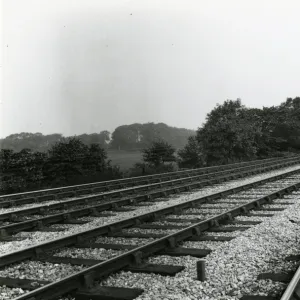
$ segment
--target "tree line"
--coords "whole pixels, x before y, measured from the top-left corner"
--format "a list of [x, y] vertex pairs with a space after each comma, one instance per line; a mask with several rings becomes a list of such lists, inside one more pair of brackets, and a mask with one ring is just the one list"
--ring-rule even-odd
[[[108, 147], [127, 149], [139, 149], [142, 153], [142, 161], [135, 164], [134, 168], [141, 170], [140, 174], [130, 174], [133, 176], [154, 173], [172, 171], [178, 166], [182, 168], [191, 168], [231, 163], [280, 155], [289, 153], [300, 153], [300, 97], [293, 98], [289, 98], [279, 106], [265, 107], [261, 109], [245, 107], [239, 99], [225, 101], [222, 105], [218, 104], [207, 116], [205, 122], [195, 133], [191, 130], [176, 129], [172, 132], [180, 132], [187, 139], [178, 152], [174, 144], [182, 143], [177, 134], [166, 136], [170, 127], [162, 123], [158, 124], [136, 124], [118, 127], [112, 136], [112, 140], [109, 140], [109, 133], [105, 131], [98, 134], [65, 138], [60, 135], [39, 136], [41, 135], [23, 133], [23, 139], [13, 134], [14, 140], [21, 140], [38, 144], [40, 151], [24, 148], [19, 151], [14, 151], [10, 149], [0, 149], [0, 192], [15, 192], [24, 190], [65, 185], [120, 178], [122, 174], [117, 167], [112, 167], [112, 163], [108, 158], [107, 153]], [[47, 136], [47, 142], [42, 138]], [[17, 141], [14, 145], [20, 147]], [[38, 138], [42, 143], [37, 143]]]
[[187, 145], [178, 153], [179, 157], [179, 162], [181, 166], [190, 167], [231, 163], [240, 161], [270, 157], [280, 153], [289, 152], [300, 153], [300, 97], [295, 98], [289, 98], [284, 102], [277, 106], [259, 108], [248, 108], [242, 104], [240, 99], [235, 100], [227, 100], [222, 105], [218, 105], [206, 116], [206, 121], [197, 131], [195, 136], [189, 137]]

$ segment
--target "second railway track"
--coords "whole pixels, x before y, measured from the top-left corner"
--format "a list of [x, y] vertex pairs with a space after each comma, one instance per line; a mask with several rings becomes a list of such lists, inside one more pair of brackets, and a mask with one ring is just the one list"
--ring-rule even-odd
[[[10, 199], [8, 195], [0, 199], [0, 208], [7, 208], [26, 205], [32, 206], [43, 205], [52, 205], [52, 207], [61, 208], [62, 202], [66, 205], [71, 204], [76, 204], [74, 205], [110, 198], [119, 198], [124, 196], [147, 192], [154, 189], [162, 189], [171, 186], [187, 183], [192, 183], [197, 182], [199, 186], [204, 186], [216, 182], [229, 179], [237, 174], [241, 174], [241, 176], [246, 176], [252, 172], [269, 168], [278, 168], [285, 166], [296, 164], [300, 162], [300, 156], [278, 160], [276, 159], [260, 161], [260, 162], [255, 161], [251, 162], [231, 165], [226, 168], [221, 166], [219, 170], [211, 172], [210, 170], [197, 169], [195, 173], [200, 172], [200, 174], [194, 174], [192, 169], [187, 175], [181, 174], [178, 179], [176, 174], [165, 178], [164, 180], [158, 179], [158, 183], [149, 183], [142, 185], [124, 188], [120, 190], [109, 191], [103, 192], [103, 191], [89, 195], [80, 195], [80, 190], [76, 190], [77, 186], [74, 187], [75, 190], [70, 190], [70, 187], [67, 187], [68, 191], [61, 193], [57, 193], [56, 189], [48, 190], [45, 195], [24, 197], [17, 199]], [[28, 194], [26, 192], [23, 196]]]
[[26, 192], [6, 195], [0, 195], [0, 202], [5, 201], [9, 201], [23, 199], [35, 199], [35, 201], [43, 201], [43, 199], [59, 199], [67, 197], [77, 196], [103, 192], [141, 185], [146, 185], [163, 181], [178, 179], [191, 176], [207, 174], [222, 171], [229, 170], [240, 167], [254, 165], [256, 164], [261, 165], [265, 163], [279, 161], [283, 158], [269, 158], [271, 159], [258, 160], [246, 162], [217, 166], [180, 171], [137, 177], [114, 180], [70, 186]]

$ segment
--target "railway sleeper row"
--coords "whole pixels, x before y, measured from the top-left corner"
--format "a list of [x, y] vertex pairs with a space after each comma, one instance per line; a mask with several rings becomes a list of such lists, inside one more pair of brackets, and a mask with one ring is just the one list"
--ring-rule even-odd
[[[82, 210], [74, 210], [75, 214], [66, 213], [59, 216], [62, 218], [57, 219], [57, 215], [54, 216], [44, 217], [38, 220], [26, 221], [19, 223], [14, 224], [0, 227], [1, 237], [2, 241], [7, 241], [18, 240], [19, 238], [12, 237], [11, 235], [18, 232], [31, 230], [38, 231], [59, 231], [59, 229], [53, 229], [46, 226], [54, 224], [53, 220], [54, 220], [56, 224], [84, 224], [89, 221], [78, 220], [78, 216], [82, 216], [81, 214]], [[94, 208], [91, 210], [84, 210], [91, 213], [91, 215], [98, 217], [103, 217], [112, 216], [113, 214], [105, 212], [100, 213]], [[119, 207], [121, 211], [129, 211], [134, 210], [134, 208]], [[285, 175], [292, 174], [298, 171], [291, 171]], [[176, 210], [181, 211], [176, 206], [174, 211], [176, 214]], [[53, 222], [53, 223], [47, 224], [48, 219]], [[115, 211], [119, 211], [116, 208]], [[79, 215], [76, 214], [79, 213]]]
[[[122, 288], [106, 287], [99, 287], [95, 288], [83, 290], [76, 293], [76, 299], [86, 299], [84, 297], [88, 297], [92, 296], [93, 297], [88, 299], [133, 299], [139, 294], [143, 292], [143, 290]], [[182, 266], [162, 265], [146, 264], [141, 261], [137, 264], [124, 268], [124, 271], [148, 273], [153, 273], [168, 276], [173, 276], [185, 268]], [[77, 258], [40, 256], [38, 260], [42, 262], [48, 262], [78, 265], [91, 266], [101, 262], [98, 260]], [[202, 258], [211, 252], [210, 250], [192, 249], [176, 247], [167, 249], [159, 253], [162, 254], [176, 256], [183, 256], [190, 255], [196, 257]], [[28, 280], [15, 282], [13, 278], [11, 282], [5, 277], [3, 283], [10, 286], [18, 286], [24, 288], [29, 284]], [[51, 282], [38, 282], [39, 285], [49, 284]], [[233, 239], [228, 237], [218, 237], [224, 240]], [[92, 247], [94, 246], [88, 243], [85, 247]], [[133, 246], [125, 246], [124, 248], [130, 249]], [[105, 247], [105, 244], [101, 244], [97, 245]], [[117, 245], [119, 250], [119, 248], [125, 245]], [[124, 293], [126, 294], [126, 298], [124, 298]], [[213, 232], [213, 228], [209, 230]], [[34, 280], [35, 286], [37, 283]]]
[[[52, 204], [47, 207], [37, 207], [15, 211], [8, 213], [0, 214], [0, 222], [11, 222], [8, 225], [4, 224], [0, 225], [0, 240], [5, 241], [5, 240], [10, 241], [14, 239], [11, 235], [15, 234], [22, 231], [35, 230], [39, 230], [52, 231], [47, 226], [60, 223], [69, 224], [84, 224], [85, 222], [76, 219], [81, 217], [92, 216], [98, 217], [110, 215], [112, 213], [107, 213], [104, 211], [111, 211], [113, 212], [134, 210], [134, 208], [126, 208], [125, 205], [143, 205], [142, 201], [163, 201], [156, 198], [165, 197], [171, 194], [176, 194], [183, 191], [190, 191], [191, 189], [200, 188], [213, 183], [219, 183], [231, 179], [235, 179], [266, 171], [265, 167], [264, 169], [253, 170], [241, 173], [233, 173], [228, 176], [216, 178], [212, 180], [203, 182], [194, 182], [162, 190], [149, 192], [146, 194], [109, 202], [102, 204], [96, 204], [81, 200], [85, 204], [83, 208], [72, 209], [72, 205], [77, 204], [78, 206], [78, 200], [70, 200], [67, 206], [67, 203]], [[64, 209], [68, 211], [59, 213], [51, 214], [51, 210]], [[285, 176], [297, 174], [299, 170], [295, 170], [285, 174]], [[29, 215], [39, 215], [38, 219], [33, 218], [28, 220]], [[267, 170], [277, 169], [279, 166], [269, 166]], [[21, 219], [26, 216], [27, 220]]]

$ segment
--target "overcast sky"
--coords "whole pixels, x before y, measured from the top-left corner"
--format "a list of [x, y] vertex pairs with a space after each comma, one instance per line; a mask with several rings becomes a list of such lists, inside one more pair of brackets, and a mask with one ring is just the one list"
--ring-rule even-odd
[[216, 104], [228, 99], [241, 98], [245, 105], [255, 107], [278, 105], [288, 97], [300, 96], [300, 0], [274, 0], [129, 0], [2, 0], [2, 66], [3, 74], [0, 113], [0, 137], [19, 132], [61, 133], [68, 135], [97, 132], [104, 130], [112, 131], [119, 125], [141, 122], [163, 122], [173, 126], [195, 129], [203, 123], [206, 115]]

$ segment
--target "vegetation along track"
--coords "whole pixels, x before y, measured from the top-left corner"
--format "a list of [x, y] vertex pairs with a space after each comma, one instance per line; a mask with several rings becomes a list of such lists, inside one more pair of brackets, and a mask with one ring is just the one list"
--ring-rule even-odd
[[[90, 200], [100, 199], [118, 197], [125, 195], [146, 191], [155, 188], [160, 188], [178, 183], [188, 182], [202, 180], [208, 180], [215, 177], [225, 175], [230, 173], [233, 171], [237, 172], [242, 170], [246, 171], [256, 167], [259, 168], [285, 162], [293, 164], [300, 161], [300, 156], [297, 157], [289, 158], [282, 160], [267, 160], [258, 162], [256, 161], [249, 163], [230, 165], [229, 170], [205, 172], [203, 176], [201, 169], [197, 169], [202, 173], [199, 175], [173, 175], [174, 179], [172, 177], [165, 178], [165, 182], [160, 179], [155, 179], [155, 181], [159, 181], [159, 183], [155, 183], [143, 185], [135, 187], [124, 188], [121, 190], [106, 192], [101, 192], [88, 196], [83, 196], [78, 199], [80, 192], [81, 194], [82, 190], [73, 191], [69, 191], [57, 194], [55, 193], [51, 193], [51, 189], [47, 191], [50, 193], [37, 197], [32, 196], [18, 199], [7, 200], [5, 197], [0, 202], [0, 208], [5, 208], [29, 204], [31, 203], [35, 206], [43, 203], [45, 204], [59, 202], [71, 197], [77, 197], [73, 200], [79, 199], [77, 201]], [[86, 194], [88, 190], [84, 189], [84, 193]], [[114, 188], [118, 188], [115, 185]]]
[[[145, 191], [144, 193], [117, 199], [104, 199], [114, 192], [103, 194], [101, 195], [69, 200], [57, 203], [48, 204], [47, 206], [39, 206], [15, 210], [14, 209], [7, 212], [3, 211], [0, 215], [0, 220], [2, 223], [0, 226], [0, 239], [3, 241], [11, 241], [20, 238], [12, 237], [13, 234], [24, 231], [57, 231], [57, 228], [49, 228], [49, 225], [58, 224], [85, 224], [89, 220], [79, 220], [79, 218], [86, 217], [99, 217], [112, 216], [114, 212], [123, 211], [133, 211], [141, 205], [149, 205], [149, 202], [165, 201], [159, 197], [162, 197], [184, 191], [188, 191], [193, 188], [199, 188], [213, 184], [247, 176], [292, 165], [299, 162], [299, 157], [291, 159], [287, 159], [273, 162], [266, 162], [261, 165], [254, 165], [241, 167], [228, 171], [224, 171], [213, 173], [209, 175], [203, 175], [177, 180], [169, 181], [158, 184], [153, 184], [120, 192], [117, 194], [128, 192], [129, 194], [141, 191]], [[133, 205], [129, 208], [124, 206]]]
[[[117, 271], [124, 270], [133, 272], [154, 273], [165, 275], [173, 275], [183, 269], [183, 267], [165, 266], [144, 262], [148, 257], [155, 254], [176, 256], [189, 255], [200, 258], [209, 254], [211, 250], [185, 248], [180, 246], [181, 241], [219, 241], [232, 239], [227, 237], [210, 235], [217, 232], [231, 232], [248, 229], [246, 226], [253, 225], [260, 222], [239, 221], [234, 219], [236, 216], [249, 214], [250, 210], [254, 210], [251, 216], [267, 217], [272, 214], [285, 208], [275, 208], [269, 205], [275, 200], [300, 188], [300, 181], [299, 170], [293, 170], [286, 173], [229, 189], [203, 197], [153, 211], [104, 226], [75, 234], [2, 256], [0, 260], [2, 283], [11, 288], [22, 287], [25, 294], [17, 296], [17, 300], [24, 300], [53, 299], [67, 293], [71, 293], [76, 299], [114, 299], [105, 297], [109, 295], [119, 295], [120, 299], [133, 299], [143, 292], [143, 290], [126, 288], [120, 289], [112, 287], [94, 286], [97, 281], [102, 279]], [[41, 262], [48, 263], [47, 268], [52, 270], [52, 276], [44, 277], [44, 281], [40, 281], [40, 275]], [[59, 275], [63, 270], [62, 264], [70, 264], [74, 268], [69, 276]], [[104, 236], [123, 239], [121, 243], [103, 243]], [[139, 242], [132, 247], [131, 238], [145, 239], [143, 246]], [[31, 275], [26, 280], [26, 270], [32, 270]], [[282, 207], [288, 207], [290, 202], [281, 202]], [[17, 280], [9, 279], [10, 276], [19, 278]], [[23, 263], [22, 267], [18, 269], [18, 265]]]
[[0, 196], [0, 201], [8, 201], [22, 199], [26, 199], [28, 202], [31, 199], [37, 202], [54, 199], [61, 199], [67, 197], [72, 197], [94, 193], [109, 191], [129, 187], [153, 183], [175, 179], [178, 179], [190, 176], [206, 174], [221, 171], [230, 170], [239, 167], [283, 160], [280, 158], [271, 158], [269, 159], [259, 160], [225, 165], [179, 171], [145, 176], [100, 182], [77, 185], [56, 188], [33, 191], [21, 193], [5, 195]]

